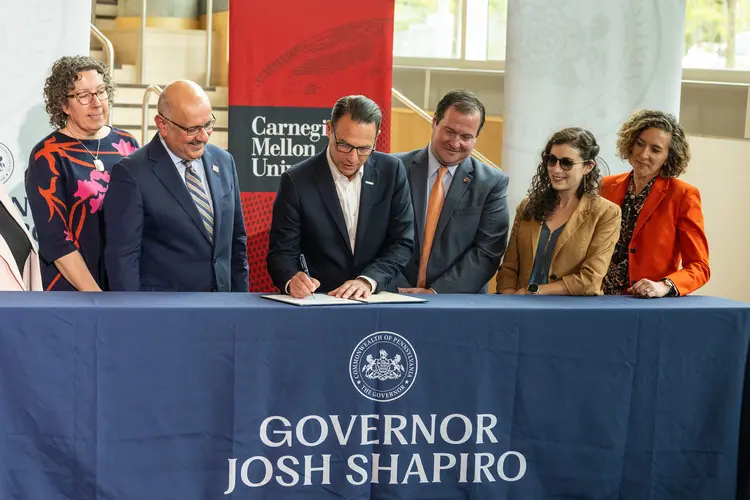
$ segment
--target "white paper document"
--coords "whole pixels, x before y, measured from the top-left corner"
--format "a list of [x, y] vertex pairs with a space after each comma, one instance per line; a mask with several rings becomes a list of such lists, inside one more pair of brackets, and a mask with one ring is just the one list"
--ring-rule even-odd
[[419, 297], [388, 292], [383, 291], [376, 294], [371, 294], [368, 298], [354, 299], [362, 302], [371, 303], [423, 303], [428, 301], [426, 299]]
[[381, 292], [371, 295], [367, 298], [353, 299], [344, 299], [335, 297], [320, 293], [316, 293], [305, 298], [295, 298], [289, 295], [281, 294], [273, 294], [261, 295], [262, 298], [273, 300], [299, 306], [349, 305], [353, 305], [367, 303], [371, 304], [386, 303], [422, 303], [428, 301], [423, 298], [387, 292]]
[[343, 299], [323, 294], [316, 293], [311, 296], [303, 298], [295, 298], [289, 295], [282, 294], [262, 295], [260, 297], [299, 306], [314, 306], [337, 305], [356, 305], [361, 303], [357, 301], [347, 299]]

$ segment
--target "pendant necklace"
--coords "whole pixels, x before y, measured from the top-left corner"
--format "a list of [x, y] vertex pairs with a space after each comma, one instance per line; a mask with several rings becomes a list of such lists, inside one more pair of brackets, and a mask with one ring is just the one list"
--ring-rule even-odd
[[103, 162], [99, 158], [99, 150], [100, 146], [101, 138], [98, 139], [97, 148], [97, 152], [95, 156], [77, 137], [74, 137], [71, 132], [71, 136], [77, 140], [86, 150], [94, 159], [93, 163], [97, 171], [102, 172], [105, 170]]

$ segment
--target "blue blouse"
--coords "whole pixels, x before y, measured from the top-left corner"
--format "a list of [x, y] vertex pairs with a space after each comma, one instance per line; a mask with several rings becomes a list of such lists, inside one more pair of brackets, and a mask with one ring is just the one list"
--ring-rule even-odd
[[557, 240], [562, 231], [566, 224], [564, 224], [553, 232], [550, 231], [546, 223], [543, 223], [538, 242], [533, 265], [529, 281], [529, 284], [547, 284], [552, 259]]

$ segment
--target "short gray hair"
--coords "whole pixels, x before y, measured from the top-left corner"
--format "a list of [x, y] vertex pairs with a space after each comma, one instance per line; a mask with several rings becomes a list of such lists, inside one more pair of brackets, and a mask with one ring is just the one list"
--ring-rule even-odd
[[348, 114], [354, 122], [369, 124], [373, 122], [376, 126], [376, 130], [380, 130], [380, 126], [382, 121], [382, 113], [379, 107], [375, 102], [363, 95], [352, 95], [338, 99], [333, 108], [331, 115], [331, 123], [335, 126], [338, 120]]

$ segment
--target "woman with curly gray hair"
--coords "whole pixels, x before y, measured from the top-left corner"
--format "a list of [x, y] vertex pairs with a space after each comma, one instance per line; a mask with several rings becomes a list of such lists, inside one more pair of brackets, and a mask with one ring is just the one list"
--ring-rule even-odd
[[26, 190], [38, 237], [40, 255], [42, 262], [42, 279], [45, 290], [100, 291], [107, 288], [102, 257], [103, 239], [101, 209], [113, 165], [139, 147], [135, 138], [127, 132], [107, 126], [108, 116], [114, 101], [114, 85], [102, 63], [89, 57], [75, 56], [62, 58], [55, 62], [44, 85], [44, 96], [50, 123], [56, 130], [41, 140], [32, 150], [25, 179]]
[[606, 294], [629, 294], [645, 298], [687, 295], [705, 284], [710, 277], [708, 241], [705, 234], [700, 195], [697, 188], [676, 178], [685, 171], [690, 160], [690, 150], [684, 131], [673, 115], [656, 110], [640, 110], [630, 116], [618, 132], [617, 155], [631, 164], [633, 170], [624, 174], [605, 177], [601, 185], [601, 195], [622, 207], [622, 225], [619, 239], [604, 284]]
[[518, 206], [506, 253], [497, 276], [497, 292], [505, 294], [601, 295], [601, 284], [620, 231], [620, 208], [596, 194], [600, 176], [597, 159], [600, 148], [591, 132], [580, 128], [566, 128], [555, 133], [545, 146], [527, 197]]

